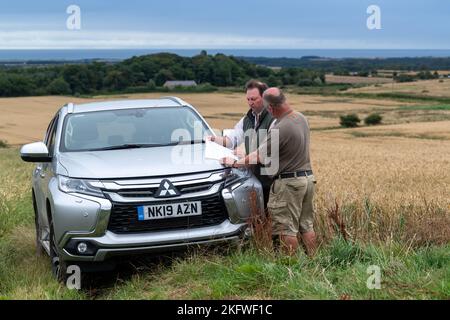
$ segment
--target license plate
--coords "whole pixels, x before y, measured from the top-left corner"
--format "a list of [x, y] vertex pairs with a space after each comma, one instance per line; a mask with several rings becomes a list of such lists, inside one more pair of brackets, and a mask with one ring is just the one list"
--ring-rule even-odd
[[142, 221], [145, 220], [153, 220], [171, 218], [176, 218], [190, 216], [194, 216], [201, 215], [202, 213], [201, 201], [190, 202], [176, 203], [156, 205], [142, 206], [138, 206], [138, 220]]

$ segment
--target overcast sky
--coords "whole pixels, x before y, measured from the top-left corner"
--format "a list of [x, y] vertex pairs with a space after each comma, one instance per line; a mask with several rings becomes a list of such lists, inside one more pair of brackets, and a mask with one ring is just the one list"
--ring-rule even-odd
[[[21, 0], [0, 0], [0, 49], [4, 49], [127, 48], [212, 48], [321, 49], [450, 49], [450, 1], [446, 0], [253, 0], [229, 0], [225, 1], [203, 0], [170, 0], [160, 1], [128, 0], [124, 1], [110, 0], [41, 0], [37, 1]], [[381, 8], [381, 30], [368, 30], [366, 23], [368, 16], [366, 9], [373, 3]], [[73, 4], [81, 8], [81, 30], [68, 30], [65, 23], [69, 16], [65, 10]]]

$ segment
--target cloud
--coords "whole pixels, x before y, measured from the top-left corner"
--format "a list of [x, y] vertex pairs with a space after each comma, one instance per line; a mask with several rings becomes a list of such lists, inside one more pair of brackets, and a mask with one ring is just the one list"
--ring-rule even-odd
[[0, 31], [0, 49], [150, 49], [154, 48], [181, 49], [195, 49], [199, 48], [220, 49], [326, 49], [369, 49], [384, 48], [398, 49], [416, 47], [410, 46], [406, 43], [391, 43], [385, 42], [353, 39], [316, 39], [292, 37], [278, 37], [250, 36], [226, 34], [175, 32], [168, 32], [164, 33], [152, 32], [117, 31], [95, 31], [73, 30], [62, 31], [36, 30], [26, 30], [24, 31]]

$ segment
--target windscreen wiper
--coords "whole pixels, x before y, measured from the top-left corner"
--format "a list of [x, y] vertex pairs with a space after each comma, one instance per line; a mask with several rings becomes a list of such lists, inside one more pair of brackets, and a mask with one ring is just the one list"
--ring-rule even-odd
[[93, 149], [89, 151], [97, 151], [112, 150], [131, 149], [140, 148], [157, 147], [161, 146], [165, 146], [168, 144], [125, 144], [121, 145], [111, 146], [101, 148]]
[[203, 140], [188, 140], [184, 141], [179, 141], [166, 144], [126, 144], [106, 147], [88, 150], [91, 151], [96, 151], [115, 150], [128, 149], [143, 148], [158, 147], [171, 146], [188, 144], [192, 144], [205, 143], [205, 141]]
[[205, 141], [203, 140], [180, 140], [182, 141], [174, 142], [173, 141], [173, 145], [177, 145], [194, 144], [198, 144], [205, 143]]

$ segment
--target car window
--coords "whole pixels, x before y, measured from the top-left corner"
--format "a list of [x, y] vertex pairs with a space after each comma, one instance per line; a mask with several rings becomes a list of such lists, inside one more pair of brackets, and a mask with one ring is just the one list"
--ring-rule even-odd
[[58, 114], [54, 119], [52, 123], [52, 124], [47, 141], [47, 143], [46, 143], [49, 153], [50, 156], [53, 156], [54, 152], [54, 148], [55, 144], [57, 127], [58, 121]]
[[44, 143], [48, 146], [48, 142], [50, 135], [50, 131], [52, 130], [54, 121], [55, 121], [55, 118], [53, 118], [50, 122], [47, 128], [44, 139]]
[[181, 140], [201, 140], [205, 134], [211, 134], [206, 125], [194, 111], [185, 107], [165, 107], [161, 108], [147, 108], [101, 111], [71, 114], [67, 116], [64, 122], [60, 151], [87, 151], [129, 144], [158, 145], [166, 145]]

